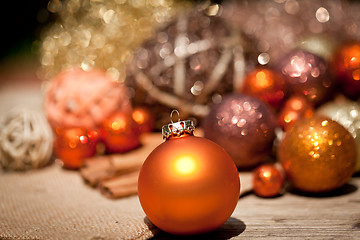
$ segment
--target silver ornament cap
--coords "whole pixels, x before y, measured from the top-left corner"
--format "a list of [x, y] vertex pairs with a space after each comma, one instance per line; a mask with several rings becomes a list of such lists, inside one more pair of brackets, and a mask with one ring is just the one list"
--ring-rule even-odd
[[[162, 134], [164, 139], [168, 139], [171, 137], [178, 137], [182, 135], [187, 134], [193, 135], [193, 133], [195, 129], [193, 121], [189, 120], [187, 120], [181, 121], [179, 112], [177, 110], [173, 110], [170, 115], [170, 117], [171, 123], [167, 124], [162, 127]], [[177, 113], [178, 117], [178, 121], [177, 122], [173, 122], [173, 117], [174, 113]]]

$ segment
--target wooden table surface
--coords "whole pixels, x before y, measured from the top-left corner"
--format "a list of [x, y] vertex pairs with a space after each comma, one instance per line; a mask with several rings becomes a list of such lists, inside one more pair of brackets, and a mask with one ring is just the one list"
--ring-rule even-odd
[[261, 239], [360, 239], [360, 193], [359, 189], [360, 183], [360, 176], [356, 176], [351, 179], [349, 183], [334, 193], [330, 194], [315, 196], [312, 195], [308, 196], [294, 191], [286, 192], [282, 196], [274, 198], [260, 198], [251, 193], [245, 194], [240, 198], [237, 206], [231, 218], [222, 226], [217, 230], [211, 233], [199, 236], [187, 237], [177, 237], [161, 232], [152, 239]]

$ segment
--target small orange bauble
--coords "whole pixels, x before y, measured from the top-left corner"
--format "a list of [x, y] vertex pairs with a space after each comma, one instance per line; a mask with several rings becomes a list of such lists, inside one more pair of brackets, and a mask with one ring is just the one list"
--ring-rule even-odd
[[277, 107], [281, 104], [285, 97], [286, 93], [286, 84], [285, 80], [282, 75], [273, 70], [265, 68], [266, 67], [261, 67], [256, 69], [248, 74], [244, 81], [244, 83], [241, 91], [250, 95], [256, 96], [266, 102], [273, 107]]
[[314, 111], [314, 108], [312, 104], [304, 97], [300, 95], [295, 95], [291, 97], [285, 102], [284, 108], [283, 106], [282, 110], [279, 113], [278, 118], [278, 122], [281, 127], [285, 130], [288, 130], [294, 123], [300, 119], [305, 118], [309, 118], [313, 115]]
[[96, 146], [98, 142], [99, 137], [97, 131], [89, 130], [82, 128], [75, 128], [65, 129], [57, 128], [56, 131], [54, 146], [55, 155], [60, 158], [63, 164], [63, 167], [70, 169], [78, 169], [81, 165], [84, 159], [92, 156], [96, 154]]
[[[187, 127], [185, 121], [175, 123], [167, 140], [152, 151], [145, 161], [140, 172], [138, 184], [138, 188], [139, 198], [143, 209], [149, 219], [159, 228], [169, 233], [183, 235], [203, 233], [211, 231], [217, 228], [227, 221], [236, 207], [239, 196], [240, 186], [240, 181], [237, 169], [233, 161], [223, 148], [208, 139], [193, 136], [190, 132], [184, 132]], [[178, 134], [174, 133], [177, 129], [181, 129]]]
[[330, 191], [340, 187], [346, 183], [354, 172], [356, 160], [356, 147], [354, 139], [350, 133], [342, 126], [338, 123], [326, 117], [314, 115], [312, 118], [299, 120], [285, 135], [278, 149], [278, 159], [284, 169], [289, 180], [295, 188], [302, 191], [318, 193]]
[[341, 45], [334, 56], [334, 68], [337, 76], [343, 89], [345, 94], [350, 97], [357, 99], [360, 94], [360, 42], [352, 42]]
[[132, 118], [130, 115], [122, 112], [117, 112], [108, 118], [104, 120], [102, 127], [100, 130], [102, 140], [106, 148], [106, 152], [111, 153], [123, 153], [134, 149], [140, 146], [140, 142], [139, 138], [140, 134], [140, 129], [136, 122]]
[[132, 117], [134, 121], [138, 124], [142, 133], [147, 132], [152, 132], [154, 127], [154, 122], [155, 120], [153, 115], [150, 110], [144, 107], [137, 107], [133, 110], [132, 115]]
[[256, 195], [263, 197], [272, 197], [276, 196], [280, 194], [282, 190], [284, 182], [284, 177], [280, 170], [273, 164], [263, 164], [255, 169], [253, 172], [253, 191], [254, 191]]

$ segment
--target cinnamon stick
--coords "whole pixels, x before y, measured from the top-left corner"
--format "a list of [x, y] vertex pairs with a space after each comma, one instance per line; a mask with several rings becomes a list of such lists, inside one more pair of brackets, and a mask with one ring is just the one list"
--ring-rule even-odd
[[163, 141], [160, 133], [148, 133], [142, 135], [141, 138], [142, 146], [134, 150], [127, 153], [121, 154], [115, 154], [95, 157], [87, 159], [84, 164], [80, 169], [80, 172], [85, 181], [91, 185], [91, 186], [95, 186], [101, 181], [107, 180], [119, 175], [139, 170], [147, 156], [151, 153], [151, 151]]
[[118, 176], [111, 179], [102, 181], [99, 185], [100, 192], [109, 198], [114, 199], [133, 195], [137, 194], [137, 185], [139, 173], [139, 171], [136, 171], [129, 173]]

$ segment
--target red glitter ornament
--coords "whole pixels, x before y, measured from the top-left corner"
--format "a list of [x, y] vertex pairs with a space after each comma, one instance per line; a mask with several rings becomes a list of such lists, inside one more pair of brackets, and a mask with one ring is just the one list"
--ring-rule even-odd
[[224, 97], [219, 105], [213, 105], [208, 116], [206, 117], [203, 125], [205, 137], [213, 141], [223, 147], [229, 154], [239, 168], [243, 168], [252, 167], [266, 159], [272, 150], [273, 141], [275, 137], [274, 131], [276, 126], [276, 119], [274, 114], [268, 106], [264, 102], [257, 98], [243, 94], [232, 94]]
[[330, 73], [327, 63], [321, 58], [311, 53], [305, 51], [297, 50], [290, 53], [281, 59], [277, 65], [279, 71], [285, 76], [290, 94], [297, 94], [302, 95], [308, 99], [312, 104], [319, 104], [327, 100], [331, 95], [334, 85], [334, 80]]
[[334, 67], [336, 74], [343, 89], [345, 94], [349, 97], [357, 99], [360, 95], [360, 43], [356, 42], [350, 42], [352, 43], [347, 43], [341, 46], [336, 52], [334, 56]]
[[224, 149], [208, 139], [193, 136], [193, 125], [191, 120], [175, 122], [163, 127], [163, 135], [168, 139], [152, 151], [145, 161], [139, 174], [138, 191], [141, 205], [148, 218], [159, 228], [169, 233], [183, 235], [203, 233], [211, 231], [217, 228], [227, 221], [237, 205], [240, 191], [240, 181], [238, 172], [234, 163]]
[[101, 138], [106, 148], [106, 152], [111, 153], [123, 153], [134, 149], [140, 146], [140, 142], [139, 138], [140, 134], [140, 129], [136, 122], [132, 118], [130, 115], [122, 112], [117, 112], [108, 118], [104, 120], [103, 124], [100, 130], [101, 134]]
[[248, 74], [244, 81], [241, 91], [247, 94], [255, 96], [270, 104], [272, 106], [276, 108], [281, 104], [286, 94], [286, 86], [285, 81], [282, 75], [273, 70], [263, 67], [259, 67], [253, 71]]
[[272, 197], [276, 196], [280, 194], [282, 190], [284, 182], [284, 177], [281, 171], [273, 164], [263, 164], [255, 169], [253, 172], [253, 191], [254, 191], [256, 195], [263, 197]]
[[142, 133], [147, 132], [152, 132], [154, 127], [154, 121], [155, 121], [154, 117], [152, 113], [148, 108], [142, 107], [137, 107], [133, 110], [132, 115], [132, 117], [134, 121], [138, 124]]
[[284, 107], [283, 107], [278, 115], [278, 122], [281, 127], [285, 130], [289, 129], [295, 122], [302, 118], [309, 118], [312, 116], [314, 112], [314, 108], [312, 104], [304, 97], [300, 95], [296, 95], [291, 97], [285, 102], [285, 103]]
[[60, 158], [65, 168], [74, 169], [78, 169], [81, 165], [84, 159], [92, 156], [96, 154], [96, 146], [99, 140], [99, 135], [97, 131], [91, 130], [87, 130], [83, 128], [75, 128], [65, 129], [57, 128], [56, 131], [54, 146], [54, 150], [57, 157]]

